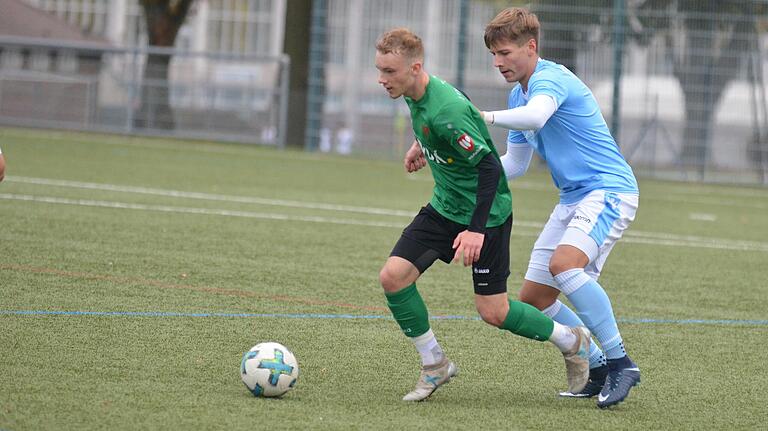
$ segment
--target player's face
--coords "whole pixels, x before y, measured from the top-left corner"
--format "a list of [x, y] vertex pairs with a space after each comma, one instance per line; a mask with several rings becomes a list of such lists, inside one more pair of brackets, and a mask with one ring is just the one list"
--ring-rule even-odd
[[498, 42], [491, 47], [490, 51], [494, 58], [494, 65], [504, 77], [507, 82], [520, 82], [523, 86], [527, 85], [528, 80], [534, 71], [538, 57], [536, 47], [536, 40], [530, 39], [521, 45], [514, 41], [502, 40]]
[[378, 71], [378, 83], [384, 87], [392, 99], [396, 99], [403, 95], [409, 96], [412, 92], [417, 80], [420, 63], [411, 60], [401, 55], [390, 53], [383, 54], [377, 50], [375, 58], [375, 64]]

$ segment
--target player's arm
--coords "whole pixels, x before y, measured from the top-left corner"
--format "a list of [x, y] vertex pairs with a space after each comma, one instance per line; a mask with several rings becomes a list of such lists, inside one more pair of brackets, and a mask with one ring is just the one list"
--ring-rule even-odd
[[493, 202], [499, 182], [502, 167], [492, 153], [488, 153], [477, 165], [478, 173], [478, 184], [476, 196], [476, 206], [471, 219], [468, 229], [470, 231], [484, 234], [486, 224], [488, 220]]
[[404, 160], [404, 166], [407, 172], [411, 173], [419, 170], [424, 167], [427, 163], [420, 145], [417, 140], [414, 140], [413, 144], [406, 153]]
[[507, 151], [504, 155], [500, 157], [502, 166], [507, 180], [511, 180], [521, 176], [526, 173], [531, 161], [533, 153], [533, 147], [526, 143], [514, 143], [507, 141]]
[[0, 181], [2, 181], [4, 177], [5, 167], [5, 160], [1, 149], [0, 152]]
[[466, 267], [478, 260], [483, 244], [487, 221], [489, 217], [499, 180], [501, 176], [502, 167], [493, 154], [487, 153], [477, 165], [478, 173], [478, 183], [476, 195], [476, 205], [468, 228], [457, 236], [453, 244], [456, 251], [453, 261], [457, 261], [463, 253], [463, 262]]
[[498, 111], [488, 111], [482, 112], [486, 124], [502, 127], [515, 130], [537, 130], [543, 127], [558, 108], [553, 98], [548, 95], [540, 94], [531, 98], [526, 105], [506, 110]]

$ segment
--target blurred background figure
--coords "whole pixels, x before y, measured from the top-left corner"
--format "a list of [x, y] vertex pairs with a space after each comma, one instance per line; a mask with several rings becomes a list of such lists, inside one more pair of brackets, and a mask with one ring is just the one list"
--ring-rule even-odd
[[0, 181], [2, 181], [4, 177], [5, 169], [5, 161], [4, 157], [2, 153], [2, 149], [0, 149]]

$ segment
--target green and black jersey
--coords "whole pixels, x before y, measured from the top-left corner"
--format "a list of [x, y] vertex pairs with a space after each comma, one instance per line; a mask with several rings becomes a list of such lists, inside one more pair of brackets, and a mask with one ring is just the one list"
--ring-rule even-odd
[[[409, 105], [414, 133], [430, 166], [435, 183], [431, 204], [441, 215], [459, 224], [469, 225], [476, 206], [476, 196], [478, 185], [478, 171], [476, 166], [489, 152], [501, 163], [481, 114], [462, 93], [446, 82], [435, 76], [430, 77], [425, 93], [418, 101], [405, 96], [405, 101]], [[512, 212], [512, 197], [506, 181], [506, 176], [501, 174], [486, 227], [495, 227], [504, 223]]]

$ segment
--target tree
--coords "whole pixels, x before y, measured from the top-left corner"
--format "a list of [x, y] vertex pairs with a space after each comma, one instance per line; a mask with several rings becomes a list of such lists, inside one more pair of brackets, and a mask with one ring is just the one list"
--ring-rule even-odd
[[[147, 54], [143, 77], [143, 81], [140, 106], [134, 118], [134, 126], [141, 128], [151, 128], [174, 129], [175, 123], [172, 110], [170, 106], [168, 83], [168, 72], [171, 54]], [[140, 0], [144, 13], [148, 37], [148, 44], [152, 47], [173, 47], [179, 30], [183, 23], [194, 0]]]
[[673, 73], [680, 83], [685, 99], [685, 123], [680, 161], [684, 166], [697, 167], [702, 170], [710, 160], [710, 142], [714, 113], [727, 84], [736, 77], [744, 62], [750, 59], [751, 51], [758, 43], [758, 17], [766, 14], [766, 6], [755, 1], [733, 0], [645, 0], [639, 6], [636, 13], [643, 33], [638, 40], [649, 40], [654, 37], [663, 37], [667, 48], [670, 52]]
[[543, 57], [566, 66], [570, 70], [577, 74], [576, 58], [579, 48], [584, 45], [590, 31], [600, 24], [604, 24], [602, 36], [610, 36], [610, 22], [612, 10], [613, 0], [540, 0], [532, 4], [531, 9], [537, 16], [542, 24], [540, 50]]
[[296, 127], [288, 127], [286, 135], [286, 145], [296, 147], [303, 148], [305, 140], [306, 129], [308, 85], [310, 65], [309, 61], [310, 29], [312, 18], [312, 0], [292, 0], [286, 2], [285, 32], [284, 39], [284, 51], [290, 58], [288, 117]]
[[[727, 84], [736, 77], [744, 62], [750, 59], [751, 50], [757, 46], [759, 17], [765, 17], [768, 7], [764, 2], [748, 0], [628, 0], [628, 13], [623, 26], [629, 39], [644, 46], [656, 38], [662, 38], [668, 50], [673, 73], [679, 82], [684, 95], [685, 122], [680, 163], [685, 166], [704, 168], [710, 159], [710, 143], [714, 113]], [[542, 23], [542, 52], [545, 57], [562, 64], [576, 72], [576, 55], [588, 32], [595, 31], [601, 37], [609, 39], [613, 22], [612, 13], [614, 0], [539, 0], [533, 6]]]

